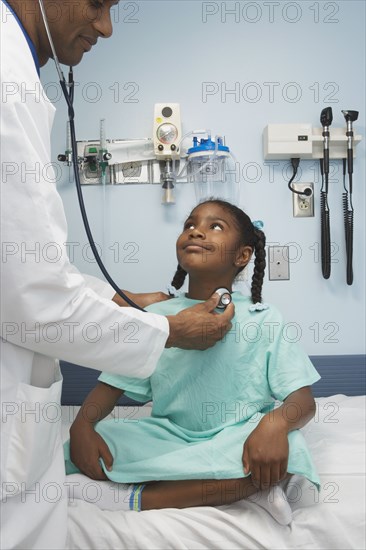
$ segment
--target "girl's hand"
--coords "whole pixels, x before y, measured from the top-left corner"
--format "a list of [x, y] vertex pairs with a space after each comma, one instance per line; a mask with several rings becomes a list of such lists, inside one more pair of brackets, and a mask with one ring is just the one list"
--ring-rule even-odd
[[102, 458], [107, 469], [111, 471], [113, 463], [113, 457], [104, 439], [95, 431], [93, 426], [87, 423], [80, 425], [73, 425], [70, 431], [70, 457], [73, 463], [78, 467], [81, 472], [92, 479], [99, 480], [108, 480], [98, 459]]
[[251, 476], [254, 486], [261, 490], [266, 489], [283, 479], [287, 473], [287, 468], [289, 448], [287, 433], [287, 427], [283, 424], [274, 420], [273, 415], [270, 414], [263, 417], [260, 422], [247, 439], [244, 445], [243, 456], [244, 474], [251, 472]]

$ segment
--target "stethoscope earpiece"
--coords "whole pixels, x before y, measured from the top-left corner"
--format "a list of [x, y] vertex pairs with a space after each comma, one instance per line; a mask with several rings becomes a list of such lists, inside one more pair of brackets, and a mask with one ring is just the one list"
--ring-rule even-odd
[[215, 290], [215, 292], [220, 295], [220, 300], [217, 306], [215, 306], [219, 309], [226, 309], [226, 308], [232, 301], [232, 297], [230, 291], [227, 289], [222, 287]]

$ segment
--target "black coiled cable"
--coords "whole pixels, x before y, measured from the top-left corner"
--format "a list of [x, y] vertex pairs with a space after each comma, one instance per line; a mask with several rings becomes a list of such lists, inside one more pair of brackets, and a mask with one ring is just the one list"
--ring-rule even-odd
[[352, 182], [350, 178], [350, 193], [346, 186], [346, 171], [347, 159], [343, 158], [343, 183], [344, 191], [342, 195], [344, 222], [345, 234], [346, 250], [347, 266], [346, 270], [347, 284], [352, 286], [353, 282], [353, 239], [354, 217], [354, 211], [352, 201]]
[[324, 179], [324, 163], [323, 159], [320, 159], [320, 169], [322, 180], [322, 185], [320, 195], [321, 224], [321, 254], [322, 274], [325, 279], [329, 279], [331, 272], [331, 250], [330, 227], [330, 214], [328, 202], [328, 174], [326, 173]]

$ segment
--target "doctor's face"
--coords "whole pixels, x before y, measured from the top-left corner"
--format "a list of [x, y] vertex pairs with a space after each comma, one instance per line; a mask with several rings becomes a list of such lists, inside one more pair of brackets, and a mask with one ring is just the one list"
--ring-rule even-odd
[[[45, 0], [44, 3], [51, 34], [54, 42], [56, 53], [61, 63], [67, 65], [77, 65], [81, 60], [85, 52], [89, 52], [96, 43], [99, 38], [107, 38], [111, 36], [113, 31], [110, 11], [113, 5], [118, 4], [118, 1], [112, 0], [75, 0], [57, 1]], [[47, 37], [44, 34], [40, 44], [41, 48], [40, 57], [42, 57], [42, 48], [47, 51], [47, 58], [51, 57], [51, 52]]]

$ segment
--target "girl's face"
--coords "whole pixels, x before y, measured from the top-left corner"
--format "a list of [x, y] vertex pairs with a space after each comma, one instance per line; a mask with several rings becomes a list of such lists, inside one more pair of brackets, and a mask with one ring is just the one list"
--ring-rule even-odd
[[249, 262], [252, 252], [252, 247], [241, 245], [239, 233], [232, 215], [218, 204], [209, 202], [198, 206], [194, 209], [184, 225], [183, 231], [178, 238], [176, 246], [178, 262], [183, 269], [190, 275], [208, 276], [212, 275], [216, 280], [219, 276], [232, 282], [239, 268], [244, 266]]

